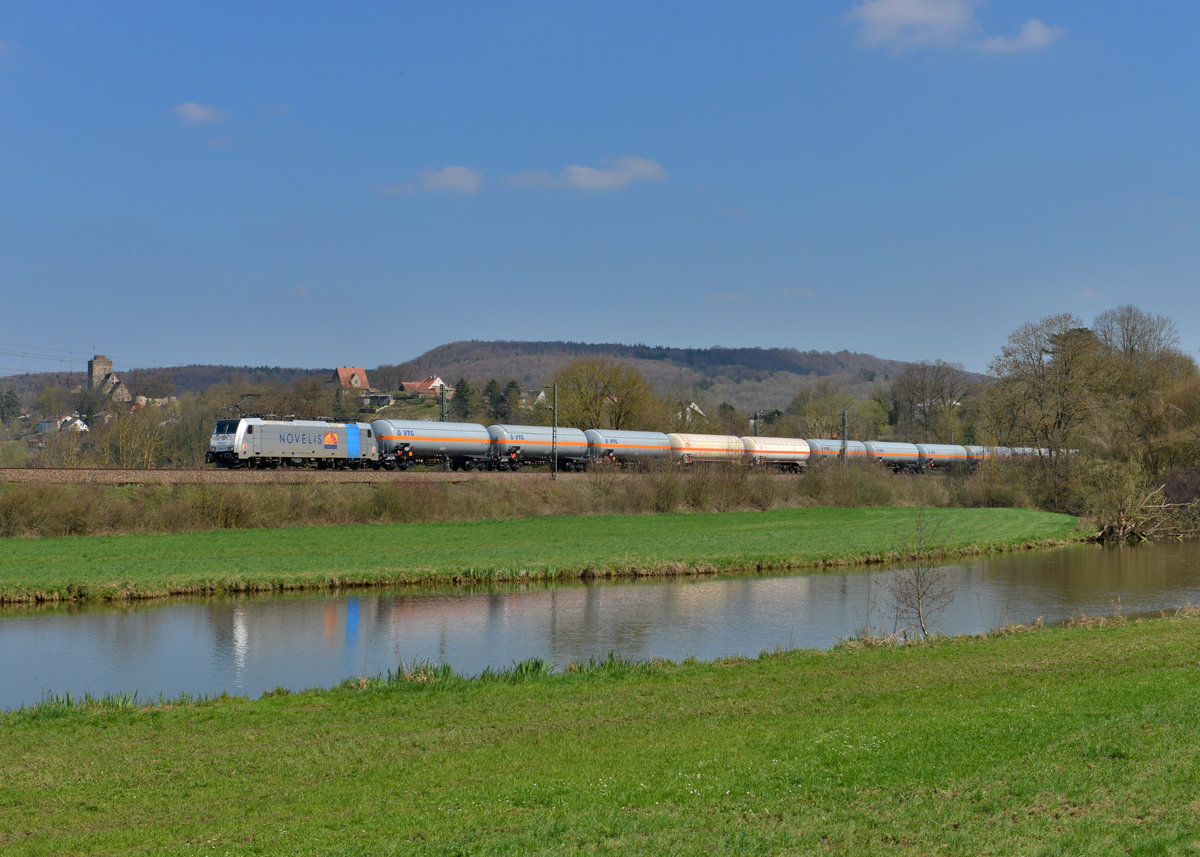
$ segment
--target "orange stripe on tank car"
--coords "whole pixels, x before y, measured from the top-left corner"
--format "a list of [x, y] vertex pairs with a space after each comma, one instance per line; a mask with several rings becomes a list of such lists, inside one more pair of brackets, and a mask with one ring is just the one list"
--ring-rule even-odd
[[380, 435], [376, 438], [380, 440], [399, 441], [460, 442], [490, 442], [479, 438], [460, 437], [448, 436], [432, 436], [428, 437], [420, 436], [390, 436]]

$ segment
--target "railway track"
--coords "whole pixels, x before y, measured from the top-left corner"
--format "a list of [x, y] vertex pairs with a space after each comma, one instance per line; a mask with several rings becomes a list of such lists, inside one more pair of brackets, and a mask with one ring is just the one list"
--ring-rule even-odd
[[[131, 485], [152, 484], [174, 485], [197, 484], [297, 484], [320, 483], [369, 483], [408, 484], [444, 482], [461, 483], [489, 479], [521, 481], [547, 480], [550, 472], [544, 469], [521, 472], [460, 472], [420, 471], [287, 469], [273, 470], [214, 469], [30, 468], [0, 468], [0, 483], [81, 484]], [[558, 479], [577, 478], [582, 474], [570, 474], [559, 472]]]

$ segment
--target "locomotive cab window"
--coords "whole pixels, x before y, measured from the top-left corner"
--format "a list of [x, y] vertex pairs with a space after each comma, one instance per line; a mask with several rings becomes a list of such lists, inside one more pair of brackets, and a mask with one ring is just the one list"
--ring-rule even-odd
[[248, 425], [246, 431], [247, 434], [252, 434], [254, 431], [254, 426], [252, 425]]
[[231, 434], [235, 432], [238, 422], [237, 420], [222, 420], [217, 422], [214, 430], [214, 434]]

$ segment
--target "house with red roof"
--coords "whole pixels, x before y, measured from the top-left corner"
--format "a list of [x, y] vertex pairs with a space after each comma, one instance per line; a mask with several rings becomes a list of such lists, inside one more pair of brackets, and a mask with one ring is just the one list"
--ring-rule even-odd
[[418, 382], [402, 382], [403, 389], [406, 394], [420, 397], [440, 395], [444, 389], [448, 394], [453, 392], [438, 376], [430, 376]]

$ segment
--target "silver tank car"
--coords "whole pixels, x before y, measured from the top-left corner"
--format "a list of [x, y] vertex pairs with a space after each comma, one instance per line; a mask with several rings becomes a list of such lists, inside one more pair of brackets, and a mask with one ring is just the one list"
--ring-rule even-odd
[[677, 460], [685, 464], [700, 461], [742, 461], [745, 457], [745, 448], [740, 437], [699, 434], [673, 433], [667, 435], [671, 448], [671, 454]]
[[784, 470], [799, 471], [806, 465], [810, 452], [809, 444], [802, 439], [755, 436], [747, 436], [741, 438], [748, 462], [755, 465], [769, 465], [776, 466]]
[[670, 440], [666, 434], [659, 432], [615, 430], [590, 429], [583, 432], [588, 444], [588, 459], [598, 461], [606, 460], [621, 463], [666, 459], [671, 453]]
[[904, 470], [919, 470], [921, 466], [921, 459], [919, 450], [917, 445], [903, 442], [873, 441], [863, 443], [869, 457], [882, 466], [889, 467], [895, 471]]
[[[842, 441], [838, 439], [810, 439], [806, 440], [810, 448], [809, 463], [815, 463], [826, 460], [839, 458], [842, 450]], [[869, 458], [864, 442], [849, 440], [845, 442], [847, 460], [854, 461], [868, 460]]]
[[968, 445], [963, 448], [965, 448], [968, 462], [973, 466], [977, 465], [984, 460], [989, 459], [993, 457], [993, 451], [991, 447], [980, 446], [976, 445]]
[[[549, 462], [552, 457], [552, 446], [556, 443], [552, 426], [498, 425], [487, 426], [492, 445], [491, 455], [494, 468], [515, 470], [524, 464]], [[564, 470], [584, 469], [588, 452], [588, 442], [583, 431], [559, 426], [556, 440], [558, 464]]]
[[491, 439], [486, 428], [478, 424], [451, 422], [388, 420], [381, 419], [370, 423], [379, 443], [381, 463], [386, 467], [403, 469], [415, 464], [448, 461], [452, 469], [471, 470], [479, 466], [486, 466], [491, 457]]
[[957, 464], [963, 465], [971, 463], [967, 451], [964, 446], [945, 444], [917, 444], [921, 457], [921, 464], [924, 469], [944, 468]]

